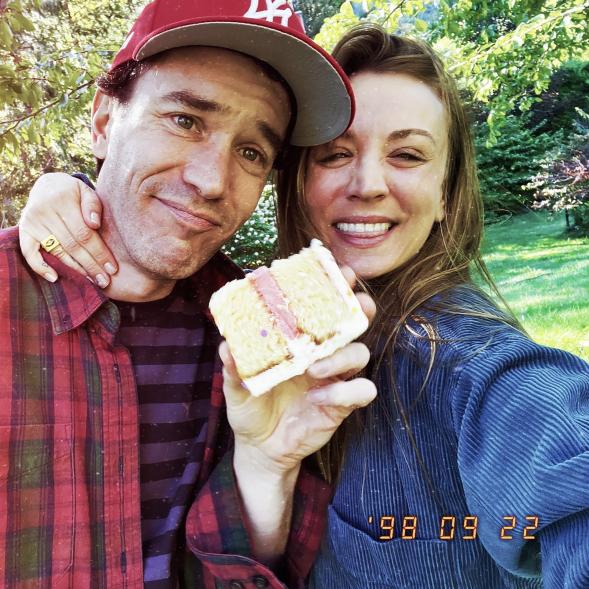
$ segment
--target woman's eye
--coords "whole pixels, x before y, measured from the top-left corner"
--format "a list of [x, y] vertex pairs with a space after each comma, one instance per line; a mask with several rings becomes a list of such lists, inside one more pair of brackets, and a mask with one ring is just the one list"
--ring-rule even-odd
[[182, 128], [186, 130], [191, 130], [194, 126], [195, 122], [193, 118], [187, 115], [178, 115], [174, 118], [176, 119], [176, 123]]
[[411, 162], [415, 162], [424, 161], [424, 158], [421, 157], [414, 153], [410, 152], [400, 152], [402, 153], [397, 153], [391, 154], [391, 157]]

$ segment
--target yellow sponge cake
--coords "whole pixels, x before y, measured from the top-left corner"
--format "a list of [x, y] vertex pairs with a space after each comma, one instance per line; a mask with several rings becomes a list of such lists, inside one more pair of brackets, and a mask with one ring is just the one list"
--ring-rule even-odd
[[355, 339], [367, 329], [368, 320], [330, 252], [317, 240], [312, 240], [311, 245], [286, 259], [276, 260], [269, 268], [263, 267], [256, 270], [243, 279], [230, 282], [213, 294], [209, 306], [218, 328], [227, 341], [240, 376], [253, 395], [264, 394], [277, 384], [302, 373], [315, 361], [326, 356]]

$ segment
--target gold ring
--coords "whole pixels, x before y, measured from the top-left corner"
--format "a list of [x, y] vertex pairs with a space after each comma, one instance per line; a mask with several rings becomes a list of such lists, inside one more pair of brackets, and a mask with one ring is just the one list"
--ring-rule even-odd
[[59, 240], [52, 234], [48, 236], [40, 242], [41, 247], [48, 253], [49, 253], [59, 246], [60, 244]]

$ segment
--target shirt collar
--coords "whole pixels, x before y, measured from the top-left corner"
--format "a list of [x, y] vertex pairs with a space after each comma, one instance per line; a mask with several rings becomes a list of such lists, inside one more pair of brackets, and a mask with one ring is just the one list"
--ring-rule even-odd
[[[58, 334], [77, 328], [90, 318], [97, 310], [109, 300], [101, 289], [57, 258], [45, 252], [41, 252], [44, 260], [56, 270], [60, 278], [54, 284], [41, 279], [41, 289], [48, 308], [54, 332]], [[203, 267], [188, 279], [192, 284], [205, 314], [208, 318], [213, 320], [207, 307], [212, 293], [231, 280], [244, 277], [243, 271], [222, 252], [217, 252]]]
[[60, 277], [53, 283], [40, 279], [41, 290], [47, 305], [53, 328], [55, 334], [60, 334], [76, 328], [86, 321], [105, 303], [109, 300], [100, 289], [85, 277], [69, 267], [56, 257], [43, 251], [41, 253], [45, 261], [55, 269]]

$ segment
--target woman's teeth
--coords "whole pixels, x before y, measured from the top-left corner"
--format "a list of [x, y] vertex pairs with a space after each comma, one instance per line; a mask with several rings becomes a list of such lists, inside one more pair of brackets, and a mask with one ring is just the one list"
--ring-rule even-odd
[[392, 224], [390, 223], [338, 223], [334, 226], [340, 231], [346, 233], [383, 233], [389, 230]]

